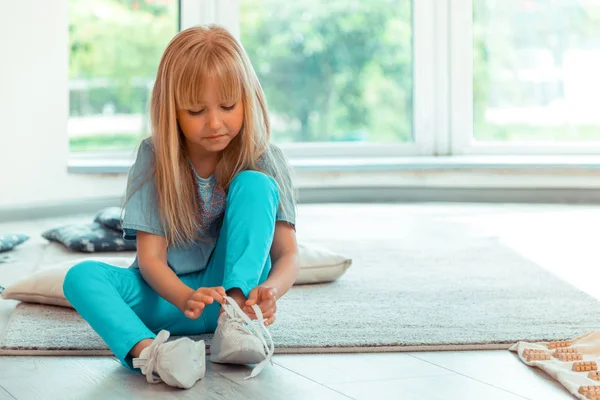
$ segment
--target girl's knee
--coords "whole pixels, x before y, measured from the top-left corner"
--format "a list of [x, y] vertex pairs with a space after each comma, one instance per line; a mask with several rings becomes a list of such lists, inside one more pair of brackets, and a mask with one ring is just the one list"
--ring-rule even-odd
[[63, 291], [66, 298], [71, 289], [79, 287], [85, 287], [85, 281], [96, 276], [100, 273], [102, 273], [102, 263], [91, 260], [87, 260], [79, 263], [70, 268], [65, 277], [63, 284]]
[[249, 170], [238, 173], [232, 180], [230, 187], [230, 192], [240, 187], [243, 187], [251, 192], [254, 192], [263, 194], [269, 194], [278, 197], [278, 187], [274, 178], [262, 172]]

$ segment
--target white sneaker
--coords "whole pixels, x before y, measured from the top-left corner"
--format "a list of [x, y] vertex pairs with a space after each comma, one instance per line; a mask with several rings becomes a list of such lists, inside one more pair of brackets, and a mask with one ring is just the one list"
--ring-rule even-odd
[[[224, 312], [218, 317], [218, 325], [213, 338], [210, 349], [210, 361], [217, 363], [242, 364], [258, 364], [246, 379], [257, 376], [271, 359], [274, 349], [272, 338], [270, 333], [264, 325], [264, 321], [260, 308], [254, 304], [253, 308], [258, 318], [257, 321], [253, 321], [247, 316], [233, 299], [229, 297], [225, 297], [227, 304], [222, 305]], [[269, 346], [259, 327], [265, 331], [271, 344]]]
[[157, 383], [162, 381], [171, 386], [187, 389], [191, 388], [198, 380], [204, 377], [206, 368], [205, 353], [205, 345], [204, 341], [194, 341], [186, 337], [175, 340], [176, 341], [166, 342], [170, 334], [167, 330], [161, 330], [150, 346], [141, 351], [139, 358], [133, 358], [133, 366], [136, 368], [141, 368], [142, 372], [146, 377], [149, 383]]

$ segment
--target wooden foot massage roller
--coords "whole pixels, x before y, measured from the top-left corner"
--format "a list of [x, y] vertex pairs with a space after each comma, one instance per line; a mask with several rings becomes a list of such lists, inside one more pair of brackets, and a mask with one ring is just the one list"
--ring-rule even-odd
[[560, 354], [569, 354], [569, 353], [573, 354], [578, 353], [577, 349], [573, 348], [559, 348], [554, 351], [553, 355], [558, 358]]
[[558, 359], [561, 361], [565, 362], [582, 360], [583, 359], [583, 355], [579, 353], [561, 353], [563, 354], [558, 354]]
[[587, 399], [592, 400], [600, 400], [600, 386], [581, 386], [578, 391], [580, 394], [584, 395]]
[[600, 381], [600, 373], [597, 371], [592, 371], [588, 373], [587, 377], [593, 380]]
[[541, 360], [550, 360], [551, 356], [543, 351], [545, 350], [533, 349], [525, 349], [523, 352], [523, 357], [527, 359], [528, 362]]
[[572, 368], [573, 371], [578, 372], [596, 371], [597, 369], [597, 365], [595, 361], [582, 361], [580, 362], [574, 362]]
[[547, 344], [548, 349], [554, 349], [567, 347], [571, 346], [572, 342], [568, 341], [554, 341], [556, 342], [551, 342]]

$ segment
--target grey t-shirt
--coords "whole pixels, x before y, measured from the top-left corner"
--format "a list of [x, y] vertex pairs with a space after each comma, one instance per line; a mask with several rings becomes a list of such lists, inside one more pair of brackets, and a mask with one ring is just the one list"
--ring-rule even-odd
[[[150, 139], [146, 139], [141, 143], [136, 160], [129, 172], [126, 197], [130, 200], [126, 202], [122, 224], [125, 240], [136, 240], [136, 231], [142, 231], [158, 235], [165, 236], [160, 220], [157, 203], [157, 195], [154, 177], [148, 179], [148, 172], [154, 161], [154, 153], [152, 144]], [[226, 206], [226, 194], [221, 188], [217, 187], [214, 175], [205, 180], [194, 174], [200, 186], [209, 183], [216, 188], [208, 198], [201, 196], [205, 204], [204, 210], [209, 210], [206, 215], [201, 215], [205, 228], [203, 232], [199, 232], [197, 240], [193, 243], [188, 245], [174, 245], [167, 250], [167, 262], [176, 274], [180, 275], [205, 269], [211, 254], [215, 247]], [[295, 225], [296, 220], [294, 198], [282, 199], [279, 201], [288, 201], [287, 207], [280, 207], [276, 217], [277, 221], [285, 221]], [[262, 165], [266, 173], [273, 176], [273, 164], [274, 160], [264, 159]], [[279, 180], [280, 183], [291, 185], [291, 177], [287, 176]], [[130, 268], [139, 268], [137, 256]], [[275, 147], [273, 151], [282, 151]], [[281, 169], [287, 171], [286, 167]]]

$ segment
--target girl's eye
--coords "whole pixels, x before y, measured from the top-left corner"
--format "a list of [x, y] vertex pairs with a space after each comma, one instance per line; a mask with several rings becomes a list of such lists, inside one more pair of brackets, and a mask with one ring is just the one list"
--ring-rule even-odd
[[190, 110], [188, 110], [188, 114], [192, 116], [196, 116], [199, 115], [205, 111], [203, 110], [196, 111]]
[[233, 110], [235, 108], [236, 104], [234, 103], [233, 105], [229, 106], [222, 106], [223, 109], [229, 111]]

